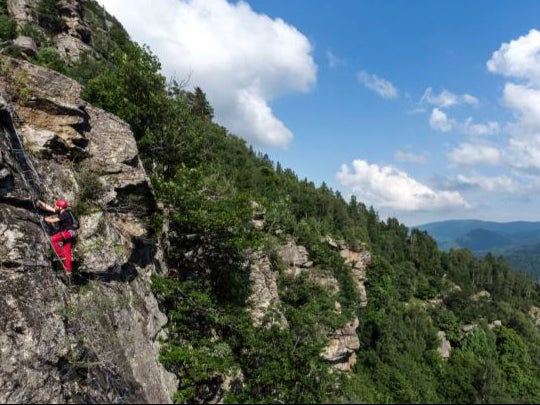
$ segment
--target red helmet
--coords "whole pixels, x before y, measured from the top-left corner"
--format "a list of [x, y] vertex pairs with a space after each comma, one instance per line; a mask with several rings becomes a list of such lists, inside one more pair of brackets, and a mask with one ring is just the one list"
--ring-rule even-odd
[[55, 207], [56, 207], [60, 209], [64, 209], [68, 208], [69, 204], [68, 201], [67, 201], [63, 199], [60, 199], [55, 202]]

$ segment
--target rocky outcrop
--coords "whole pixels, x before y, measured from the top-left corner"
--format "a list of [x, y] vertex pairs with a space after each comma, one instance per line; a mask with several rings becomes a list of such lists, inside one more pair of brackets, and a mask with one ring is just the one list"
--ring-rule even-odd
[[33, 12], [34, 8], [37, 4], [39, 0], [7, 0], [7, 7], [9, 15], [20, 25], [26, 21], [34, 22]]
[[280, 328], [286, 328], [289, 326], [286, 319], [279, 309], [280, 301], [277, 284], [278, 273], [273, 271], [270, 261], [267, 256], [259, 252], [254, 252], [249, 256], [250, 266], [250, 279], [252, 283], [252, 292], [248, 300], [248, 303], [253, 324], [259, 327], [270, 327], [277, 324]]
[[[167, 321], [150, 289], [150, 276], [167, 271], [162, 264], [160, 248], [147, 229], [146, 218], [156, 207], [150, 184], [139, 159], [136, 145], [128, 126], [117, 118], [85, 103], [80, 97], [81, 86], [66, 77], [19, 60], [3, 58], [0, 91], [8, 108], [0, 112], [0, 284], [0, 403], [169, 403], [176, 388], [176, 378], [162, 367], [158, 360], [161, 333]], [[81, 226], [79, 240], [74, 253], [76, 273], [72, 284], [64, 284], [58, 276], [62, 271], [51, 259], [49, 241], [32, 200], [36, 195], [49, 202], [61, 196], [73, 202], [79, 209]], [[18, 136], [24, 148], [25, 154], [17, 153], [14, 146]], [[95, 193], [89, 193], [89, 179], [94, 181]]]
[[60, 0], [58, 4], [62, 18], [64, 28], [62, 32], [57, 35], [52, 39], [55, 47], [66, 61], [74, 61], [78, 59], [82, 53], [90, 51], [91, 47], [89, 45], [91, 41], [91, 31], [83, 16], [82, 2], [75, 0]]
[[294, 276], [298, 276], [302, 271], [309, 268], [313, 266], [313, 262], [309, 258], [309, 254], [306, 248], [302, 245], [298, 245], [293, 241], [289, 241], [284, 245], [280, 247], [278, 254], [286, 267], [286, 272]]
[[[69, 63], [77, 60], [82, 53], [90, 51], [91, 31], [83, 16], [83, 11], [82, 2], [77, 0], [61, 0], [56, 3], [57, 10], [61, 17], [62, 30], [51, 38], [52, 43], [62, 57]], [[23, 26], [27, 23], [33, 23], [37, 30], [37, 8], [40, 0], [7, 0], [7, 8], [9, 16], [14, 19], [19, 26]], [[33, 56], [31, 52], [38, 52], [35, 48], [35, 43], [29, 38], [20, 36], [14, 42], [15, 45], [22, 47], [22, 52], [28, 56]]]
[[[288, 327], [288, 321], [280, 311], [280, 301], [277, 283], [280, 273], [273, 270], [269, 258], [260, 252], [250, 254], [251, 280], [253, 284], [251, 297], [249, 298], [250, 312], [254, 324], [259, 327], [277, 325], [283, 328]], [[282, 266], [284, 276], [297, 277], [306, 272], [309, 280], [324, 287], [330, 296], [336, 296], [340, 290], [339, 282], [333, 275], [331, 269], [323, 269], [314, 267], [307, 250], [304, 246], [296, 244], [295, 240], [289, 240], [276, 249], [276, 253]], [[328, 336], [328, 343], [320, 354], [335, 370], [349, 372], [356, 362], [356, 351], [361, 347], [356, 331], [359, 325], [359, 320], [355, 318], [342, 328], [332, 331]], [[346, 265], [350, 266], [354, 282], [360, 294], [360, 306], [367, 306], [367, 296], [364, 284], [366, 280], [366, 268], [372, 258], [366, 249], [352, 250], [343, 243], [338, 244], [329, 237], [322, 240], [339, 251]], [[341, 304], [336, 300], [335, 306], [336, 313], [341, 314]]]
[[451, 342], [447, 339], [446, 334], [444, 331], [439, 331], [437, 335], [439, 342], [439, 346], [437, 350], [440, 356], [444, 359], [448, 359], [450, 356], [452, 349]]
[[536, 307], [537, 306], [533, 306], [529, 309], [528, 314], [529, 316], [535, 325], [535, 326], [540, 327], [540, 308]]
[[484, 299], [488, 299], [492, 296], [491, 295], [488, 291], [484, 290], [482, 290], [475, 294], [470, 297], [471, 300], [474, 301], [478, 301]]
[[356, 332], [359, 325], [359, 321], [356, 317], [355, 319], [342, 328], [337, 330], [330, 335], [329, 343], [322, 353], [322, 357], [333, 365], [337, 370], [344, 371], [350, 371], [352, 367], [356, 364], [356, 352], [360, 347], [360, 342]]
[[371, 253], [365, 249], [354, 250], [343, 244], [341, 244], [339, 249], [341, 257], [343, 257], [346, 264], [350, 266], [352, 270], [353, 280], [355, 281], [356, 287], [360, 295], [360, 307], [367, 307], [367, 291], [365, 285], [367, 280], [366, 269], [371, 262]]

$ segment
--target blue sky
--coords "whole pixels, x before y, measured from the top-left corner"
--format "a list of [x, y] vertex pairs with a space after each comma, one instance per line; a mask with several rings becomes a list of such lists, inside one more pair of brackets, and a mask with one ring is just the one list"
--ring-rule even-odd
[[146, 45], [159, 57], [165, 75], [186, 83], [187, 87], [201, 86], [214, 108], [216, 121], [298, 175], [320, 185], [323, 181], [346, 198], [353, 194], [368, 206], [372, 205], [382, 220], [392, 215], [408, 226], [448, 219], [478, 219], [498, 221], [539, 220], [540, 181], [540, 1], [474, 0], [415, 0], [246, 0], [241, 2], [220, 0], [97, 0], [126, 27], [133, 40]]

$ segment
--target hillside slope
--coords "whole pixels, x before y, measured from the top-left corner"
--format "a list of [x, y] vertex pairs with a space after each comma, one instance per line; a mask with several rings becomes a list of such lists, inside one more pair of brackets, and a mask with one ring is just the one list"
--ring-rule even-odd
[[[8, 136], [16, 128], [37, 171], [34, 181], [25, 181], [25, 170], [19, 170], [14, 149], [3, 144], [0, 174], [2, 195], [0, 260], [2, 365], [0, 393], [4, 402], [113, 403], [166, 402], [189, 403], [540, 403], [540, 288], [529, 276], [512, 272], [505, 261], [489, 255], [480, 259], [464, 248], [443, 252], [426, 232], [410, 230], [393, 217], [381, 221], [374, 207], [367, 207], [353, 197], [348, 201], [324, 184], [319, 187], [269, 159], [213, 121], [213, 111], [202, 89], [189, 90], [162, 77], [159, 60], [149, 50], [130, 41], [122, 27], [92, 0], [7, 0], [7, 11], [0, 6], [0, 14], [19, 23], [13, 38], [5, 41], [3, 51], [28, 62], [8, 59], [0, 73], [9, 86], [5, 104], [14, 108], [19, 119], [5, 121]], [[76, 253], [77, 282], [69, 288], [53, 275], [46, 236], [40, 229], [30, 196], [41, 193], [46, 200], [66, 195], [74, 201], [83, 225]], [[83, 51], [54, 45], [70, 31]], [[33, 25], [27, 31], [13, 10], [15, 5], [25, 5], [21, 15]], [[36, 47], [18, 45], [23, 33], [30, 33]], [[38, 64], [71, 76], [73, 80], [34, 66]], [[40, 79], [38, 73], [47, 72], [53, 77]]]

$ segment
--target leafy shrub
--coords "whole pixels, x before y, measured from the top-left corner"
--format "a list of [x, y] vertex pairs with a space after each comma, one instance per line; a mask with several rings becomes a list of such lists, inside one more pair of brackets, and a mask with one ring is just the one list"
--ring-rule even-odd
[[102, 194], [103, 190], [103, 185], [98, 175], [90, 170], [85, 169], [77, 174], [77, 182], [79, 186], [79, 199], [83, 202], [92, 202], [98, 200]]
[[16, 38], [17, 33], [16, 27], [17, 28], [15, 21], [8, 17], [8, 16], [0, 14], [0, 39], [4, 40], [8, 40]]
[[44, 47], [39, 49], [38, 53], [35, 59], [36, 64], [43, 66], [61, 73], [66, 73], [66, 65], [64, 61], [58, 52], [54, 48], [50, 47]]

